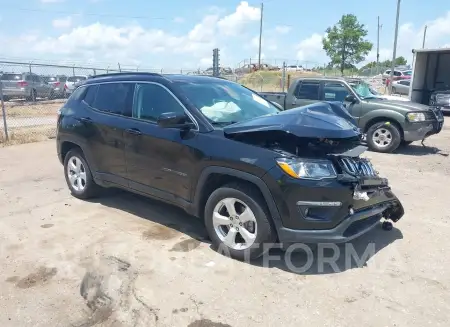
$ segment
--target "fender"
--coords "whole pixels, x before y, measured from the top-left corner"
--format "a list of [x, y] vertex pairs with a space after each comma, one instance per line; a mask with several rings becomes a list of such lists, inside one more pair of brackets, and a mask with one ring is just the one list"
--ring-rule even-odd
[[234, 169], [218, 166], [210, 166], [203, 169], [198, 180], [197, 185], [195, 190], [194, 201], [194, 209], [196, 217], [200, 217], [200, 208], [201, 192], [209, 176], [214, 173], [232, 176], [252, 183], [258, 187], [262, 194], [270, 212], [272, 220], [277, 228], [281, 225], [281, 218], [277, 207], [275, 203], [272, 195], [268, 187], [262, 179], [254, 175]]
[[359, 122], [359, 126], [363, 126], [363, 130], [367, 132], [367, 124], [373, 119], [383, 118], [384, 119], [390, 119], [396, 122], [403, 128], [406, 119], [404, 115], [395, 111], [388, 109], [378, 109], [369, 112], [365, 115], [361, 117]]
[[97, 170], [98, 172], [97, 166], [94, 160], [90, 151], [90, 147], [88, 146], [84, 146], [86, 145], [86, 141], [80, 138], [74, 137], [70, 135], [64, 135], [59, 137], [58, 144], [58, 153], [61, 153], [61, 149], [64, 142], [69, 142], [74, 144], [78, 146], [82, 150], [84, 155], [85, 155], [86, 159], [89, 163], [91, 171], [95, 177]]

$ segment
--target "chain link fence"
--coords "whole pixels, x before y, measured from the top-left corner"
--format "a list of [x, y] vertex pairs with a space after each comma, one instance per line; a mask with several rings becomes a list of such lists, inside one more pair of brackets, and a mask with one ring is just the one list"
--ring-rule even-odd
[[[194, 70], [182, 69], [157, 69], [134, 67], [109, 66], [105, 67], [88, 67], [65, 65], [54, 65], [46, 63], [31, 63], [8, 61], [0, 61], [0, 73], [1, 77], [0, 86], [1, 111], [2, 121], [0, 125], [0, 147], [7, 142], [12, 144], [33, 142], [55, 137], [57, 113], [78, 82], [96, 75], [117, 72], [149, 72], [167, 74], [212, 75], [210, 69], [203, 71], [199, 69]], [[220, 70], [221, 77], [240, 83], [258, 92], [283, 91], [287, 90], [290, 81], [303, 76], [341, 76], [340, 71], [327, 69], [315, 63], [300, 64], [291, 64], [285, 61], [279, 61], [270, 64], [266, 63], [262, 64], [260, 69], [256, 69], [252, 66], [245, 63], [236, 69], [224, 68]], [[363, 77], [378, 90], [382, 89], [381, 75], [373, 77], [368, 74]], [[344, 71], [346, 76], [357, 76], [361, 72], [355, 71]]]

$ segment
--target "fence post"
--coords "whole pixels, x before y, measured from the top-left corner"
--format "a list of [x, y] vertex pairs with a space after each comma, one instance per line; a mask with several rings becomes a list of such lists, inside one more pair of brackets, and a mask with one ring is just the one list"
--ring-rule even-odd
[[118, 61], [118, 67], [120, 73], [121, 71], [121, 67], [119, 62]]
[[4, 103], [3, 90], [3, 84], [4, 83], [0, 82], [0, 94], [3, 119], [4, 130], [5, 136], [6, 141], [10, 140], [9, 139], [8, 129], [6, 117], [6, 112]]
[[31, 62], [29, 64], [29, 73], [31, 74], [32, 73]]
[[288, 74], [287, 77], [287, 89], [289, 89], [291, 81], [291, 74]]
[[281, 80], [282, 92], [286, 91], [285, 90], [285, 86], [286, 72], [286, 64], [287, 63], [283, 62], [282, 67], [282, 82]]

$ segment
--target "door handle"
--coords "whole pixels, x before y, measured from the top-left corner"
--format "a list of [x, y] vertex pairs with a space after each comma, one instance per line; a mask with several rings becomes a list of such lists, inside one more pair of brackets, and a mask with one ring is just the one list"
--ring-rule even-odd
[[85, 123], [92, 123], [92, 119], [88, 117], [81, 117], [80, 120], [81, 121]]
[[129, 128], [131, 129], [126, 129], [126, 132], [130, 134], [136, 135], [140, 135], [143, 133], [137, 129], [133, 128]]

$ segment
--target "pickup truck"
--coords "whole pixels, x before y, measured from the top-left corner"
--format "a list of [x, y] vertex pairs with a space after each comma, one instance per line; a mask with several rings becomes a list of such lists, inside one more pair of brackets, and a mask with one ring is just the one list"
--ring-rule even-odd
[[270, 102], [278, 104], [284, 110], [307, 105], [323, 101], [336, 101], [343, 102], [346, 109], [356, 122], [358, 126], [365, 135], [369, 148], [374, 151], [389, 153], [394, 151], [402, 144], [406, 145], [416, 141], [422, 141], [431, 135], [440, 133], [444, 120], [440, 107], [433, 107], [408, 101], [388, 100], [373, 93], [371, 87], [360, 79], [349, 79], [338, 77], [308, 77], [298, 79], [292, 82], [287, 92], [259, 92], [261, 96]]

